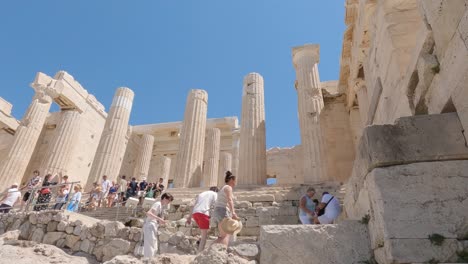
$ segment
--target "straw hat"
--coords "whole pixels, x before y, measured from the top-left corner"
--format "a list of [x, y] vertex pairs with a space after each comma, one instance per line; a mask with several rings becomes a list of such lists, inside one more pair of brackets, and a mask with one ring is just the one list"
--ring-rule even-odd
[[243, 226], [241, 221], [232, 219], [233, 218], [225, 217], [221, 222], [221, 228], [228, 234], [233, 235], [231, 234], [236, 234], [240, 232]]

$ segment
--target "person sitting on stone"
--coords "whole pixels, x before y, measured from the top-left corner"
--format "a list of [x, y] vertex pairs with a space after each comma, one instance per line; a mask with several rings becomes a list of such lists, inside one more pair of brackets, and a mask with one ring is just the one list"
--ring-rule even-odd
[[198, 249], [200, 253], [205, 248], [208, 232], [210, 228], [210, 210], [214, 205], [217, 199], [217, 195], [218, 189], [217, 187], [211, 187], [209, 190], [201, 193], [196, 197], [196, 200], [190, 215], [188, 216], [187, 221], [188, 224], [191, 224], [192, 218], [194, 219], [198, 226], [201, 232], [201, 238]]
[[61, 210], [64, 204], [65, 205], [67, 201], [68, 190], [67, 185], [62, 185], [64, 186], [60, 186], [59, 190], [58, 190], [56, 199], [56, 203], [53, 208], [55, 210]]
[[323, 192], [322, 199], [320, 204], [319, 205], [319, 209], [323, 210], [323, 214], [319, 213], [318, 215], [314, 217], [314, 223], [317, 224], [333, 224], [334, 222], [338, 217], [341, 212], [341, 208], [340, 203], [338, 199], [327, 192]]
[[226, 172], [225, 181], [226, 185], [221, 188], [218, 193], [217, 198], [211, 219], [212, 219], [211, 224], [218, 227], [219, 232], [218, 239], [213, 242], [218, 243], [228, 246], [229, 240], [230, 235], [223, 230], [221, 223], [224, 218], [231, 218], [237, 220], [239, 219], [235, 211], [233, 197], [233, 189], [236, 185], [236, 176], [229, 171]]
[[19, 184], [15, 183], [11, 185], [11, 186], [7, 191], [4, 196], [0, 201], [0, 213], [8, 213], [14, 206], [18, 201], [21, 196], [21, 192], [18, 190]]
[[306, 192], [306, 194], [301, 197], [299, 205], [299, 218], [302, 224], [313, 224], [313, 219], [316, 214], [315, 212], [316, 206], [313, 200], [312, 199], [315, 194], [315, 189], [311, 187], [309, 187]]
[[143, 226], [144, 258], [151, 258], [155, 256], [158, 252], [158, 245], [159, 247], [158, 238], [158, 231], [159, 225], [163, 225], [167, 223], [163, 218], [164, 212], [168, 206], [174, 199], [172, 195], [168, 193], [166, 193], [161, 196], [161, 201], [155, 202], [151, 208], [147, 213], [147, 217]]

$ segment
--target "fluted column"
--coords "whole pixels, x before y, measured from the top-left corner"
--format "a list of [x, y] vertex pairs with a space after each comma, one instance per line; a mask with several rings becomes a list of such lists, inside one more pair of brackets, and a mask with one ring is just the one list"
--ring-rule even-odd
[[43, 157], [40, 168], [41, 173], [45, 174], [49, 173], [53, 175], [60, 172], [64, 175], [68, 173], [68, 167], [74, 152], [79, 135], [81, 124], [81, 114], [76, 110], [63, 110], [61, 113], [61, 117], [52, 140], [48, 147], [47, 151]]
[[153, 169], [151, 174], [148, 178], [148, 182], [159, 182], [159, 178], [163, 178], [163, 184], [167, 190], [168, 186], [168, 183], [170, 174], [171, 162], [172, 162], [171, 158], [170, 158], [166, 156], [157, 156], [153, 162], [155, 162], [155, 167], [153, 164], [152, 167], [156, 169]]
[[35, 88], [36, 92], [31, 103], [15, 133], [12, 144], [7, 155], [3, 161], [0, 170], [0, 192], [15, 182], [21, 185], [21, 180], [26, 170], [40, 135], [51, 106], [52, 101], [52, 97], [48, 94], [47, 87], [38, 86], [32, 88]]
[[240, 140], [240, 129], [236, 129], [232, 131], [232, 165], [231, 167], [233, 175], [238, 175], [239, 156]]
[[218, 187], [222, 187], [225, 183], [224, 180], [226, 171], [232, 171], [232, 155], [229, 153], [225, 152], [221, 152], [220, 154], [219, 163], [218, 176], [217, 185]]
[[139, 152], [137, 157], [133, 176], [140, 180], [144, 177], [148, 177], [148, 173], [152, 156], [153, 147], [154, 143], [154, 138], [152, 135], [144, 134], [141, 139], [140, 152]]
[[319, 45], [304, 45], [304, 46], [293, 48], [293, 61], [296, 72], [296, 88], [298, 95], [298, 109], [303, 157], [304, 179], [305, 183], [314, 183], [327, 180], [324, 150], [324, 143], [321, 132], [320, 125], [320, 114], [324, 104], [320, 84], [318, 71], [319, 53]]
[[241, 185], [266, 185], [266, 149], [265, 126], [264, 97], [264, 86], [263, 77], [257, 73], [249, 73], [244, 79], [243, 86], [242, 109], [241, 117], [240, 140], [238, 174], [238, 183]]
[[128, 141], [129, 119], [132, 107], [134, 95], [133, 91], [129, 88], [121, 87], [116, 90], [111, 107], [109, 111], [93, 163], [87, 183], [87, 187], [91, 186], [93, 182], [98, 181], [103, 175], [107, 175], [110, 181], [117, 179], [125, 152]]
[[176, 163], [174, 177], [174, 187], [178, 188], [193, 187], [198, 187], [201, 180], [204, 147], [206, 124], [208, 95], [205, 90], [194, 89], [189, 92], [186, 105], [183, 123], [180, 134], [180, 139], [178, 151], [176, 158]]
[[218, 176], [219, 159], [220, 149], [220, 139], [221, 133], [218, 128], [211, 128], [206, 131], [205, 153], [205, 157], [203, 171], [203, 186], [206, 187], [217, 186]]

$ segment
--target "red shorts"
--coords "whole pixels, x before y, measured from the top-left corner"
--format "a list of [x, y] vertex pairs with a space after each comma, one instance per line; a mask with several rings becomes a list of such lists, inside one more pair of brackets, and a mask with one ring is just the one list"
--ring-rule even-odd
[[207, 215], [200, 213], [196, 213], [192, 215], [192, 216], [195, 221], [200, 229], [209, 229], [210, 225], [210, 217]]

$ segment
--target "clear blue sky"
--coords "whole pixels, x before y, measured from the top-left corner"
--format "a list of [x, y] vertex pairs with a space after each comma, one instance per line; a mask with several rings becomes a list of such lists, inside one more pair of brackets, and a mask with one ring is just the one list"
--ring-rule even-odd
[[265, 91], [267, 138], [267, 146], [292, 146], [300, 143], [297, 115], [297, 95], [294, 89], [295, 72], [291, 60], [291, 47], [309, 43], [321, 44], [321, 60], [319, 67], [321, 80], [337, 80], [339, 72], [339, 64], [344, 24], [344, 1], [278, 0], [248, 0], [226, 1], [213, 0], [193, 1], [100, 1], [81, 1], [2, 1], [0, 9], [0, 96], [13, 104], [13, 114], [16, 118], [21, 119], [33, 95], [33, 90], [29, 86], [36, 73], [40, 71], [53, 76], [58, 70], [65, 70], [71, 74], [108, 109], [116, 87], [127, 86], [135, 91], [135, 99], [130, 121], [131, 125], [176, 121], [182, 119], [188, 90], [194, 88], [206, 89], [209, 95], [208, 118], [240, 115], [243, 77], [250, 72], [257, 72], [263, 75], [265, 82]]

